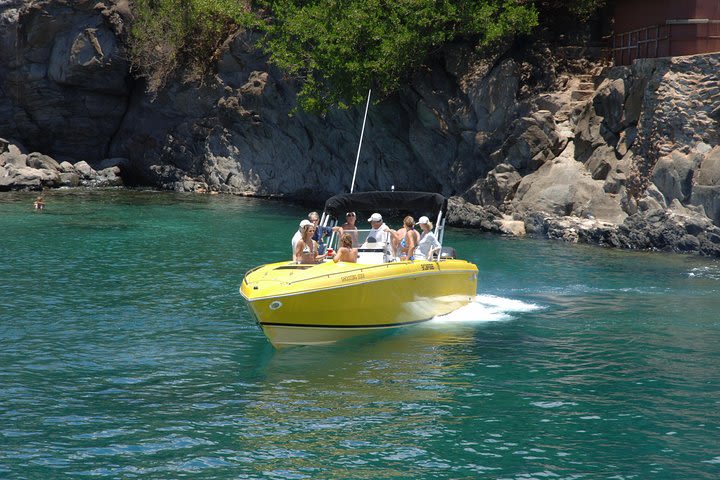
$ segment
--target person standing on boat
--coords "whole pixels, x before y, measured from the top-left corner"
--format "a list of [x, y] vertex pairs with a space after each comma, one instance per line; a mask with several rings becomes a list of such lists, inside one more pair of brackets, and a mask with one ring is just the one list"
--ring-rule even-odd
[[398, 255], [401, 260], [413, 260], [415, 248], [419, 242], [419, 234], [414, 228], [415, 224], [413, 216], [405, 216], [403, 223], [403, 228], [397, 231], [391, 229], [390, 232], [395, 239], [399, 239], [398, 247]]
[[310, 212], [308, 215], [308, 220], [313, 223], [316, 229], [313, 239], [318, 243], [319, 253], [325, 253], [325, 245], [324, 241], [325, 237], [339, 231], [342, 235], [342, 228], [338, 226], [332, 227], [328, 227], [319, 225], [319, 216], [317, 212]]
[[353, 239], [350, 233], [343, 233], [341, 237], [340, 242], [341, 246], [335, 254], [333, 258], [333, 262], [337, 263], [341, 261], [346, 262], [357, 263], [358, 252], [357, 248], [353, 248]]
[[357, 228], [355, 224], [356, 220], [356, 212], [346, 212], [346, 222], [341, 227], [342, 231], [350, 234], [352, 241], [352, 246], [358, 246], [358, 235]]
[[368, 235], [366, 242], [374, 242], [369, 239], [373, 238], [375, 242], [386, 242], [387, 234], [390, 230], [388, 226], [383, 222], [382, 215], [379, 213], [373, 213], [369, 219], [368, 217], [368, 222], [372, 225]]
[[312, 238], [315, 233], [316, 229], [314, 225], [310, 224], [300, 228], [301, 237], [295, 246], [294, 257], [295, 262], [302, 264], [313, 264], [317, 263], [325, 258], [325, 256], [318, 253], [318, 243], [314, 240]]
[[294, 258], [297, 243], [302, 237], [302, 229], [303, 227], [313, 225], [311, 224], [313, 223], [308, 220], [305, 219], [300, 222], [298, 230], [295, 233], [291, 241], [293, 256]]
[[397, 230], [390, 229], [389, 231], [391, 235], [392, 249], [393, 254], [396, 258], [400, 256], [400, 243], [404, 238], [407, 232], [407, 230], [403, 222], [403, 226]]
[[414, 253], [415, 259], [430, 259], [434, 252], [441, 247], [432, 230], [434, 225], [429, 220], [427, 216], [423, 216], [417, 221], [422, 231], [420, 238]]

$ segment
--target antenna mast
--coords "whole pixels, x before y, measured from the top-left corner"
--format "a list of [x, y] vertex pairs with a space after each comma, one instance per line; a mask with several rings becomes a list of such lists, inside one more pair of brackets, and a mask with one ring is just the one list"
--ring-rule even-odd
[[365, 127], [368, 110], [371, 96], [371, 89], [369, 89], [368, 94], [362, 127], [358, 148], [357, 153], [353, 176], [350, 191], [350, 193], [353, 193], [356, 177], [359, 159], [363, 138]]

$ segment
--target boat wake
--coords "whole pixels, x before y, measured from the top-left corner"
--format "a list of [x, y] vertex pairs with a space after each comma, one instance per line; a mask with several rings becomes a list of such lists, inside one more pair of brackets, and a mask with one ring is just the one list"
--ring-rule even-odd
[[538, 305], [517, 300], [491, 295], [477, 295], [473, 302], [450, 313], [445, 315], [435, 317], [429, 322], [437, 323], [491, 322], [511, 320], [515, 318], [514, 313], [530, 312], [543, 308]]
[[708, 266], [692, 268], [687, 274], [688, 278], [703, 279], [720, 280], [720, 266]]

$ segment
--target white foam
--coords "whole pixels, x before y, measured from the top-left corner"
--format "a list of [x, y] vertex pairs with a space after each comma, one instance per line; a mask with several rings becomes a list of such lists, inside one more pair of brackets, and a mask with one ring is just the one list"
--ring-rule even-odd
[[543, 308], [537, 305], [513, 299], [491, 295], [477, 295], [473, 302], [463, 307], [448, 314], [435, 317], [430, 321], [435, 323], [462, 322], [491, 322], [512, 320], [514, 318], [513, 313], [526, 312], [534, 311]]
[[693, 278], [709, 279], [716, 280], [720, 280], [720, 267], [714, 265], [712, 266], [708, 266], [692, 268], [687, 274], [688, 277]]

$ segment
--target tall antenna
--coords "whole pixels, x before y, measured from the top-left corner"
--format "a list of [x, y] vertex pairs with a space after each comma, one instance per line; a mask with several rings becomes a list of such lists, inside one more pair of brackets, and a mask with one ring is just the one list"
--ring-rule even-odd
[[365, 127], [368, 110], [371, 96], [371, 89], [369, 89], [364, 117], [362, 127], [358, 148], [352, 181], [350, 191], [350, 193], [353, 193], [356, 177], [359, 159], [362, 143]]

